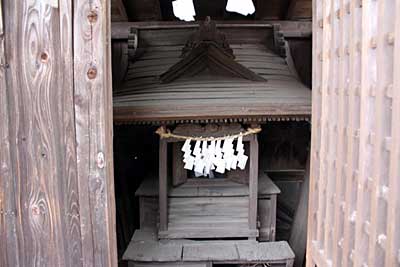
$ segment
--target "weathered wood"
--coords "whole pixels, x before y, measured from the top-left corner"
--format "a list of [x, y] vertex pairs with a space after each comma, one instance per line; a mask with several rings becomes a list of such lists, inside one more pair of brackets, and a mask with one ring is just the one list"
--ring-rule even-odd
[[140, 264], [148, 263], [159, 264], [162, 266], [179, 266], [187, 264], [190, 266], [195, 263], [203, 262], [215, 263], [220, 264], [224, 263], [235, 264], [247, 264], [254, 263], [279, 265], [291, 267], [295, 256], [286, 241], [276, 242], [267, 242], [259, 243], [255, 241], [239, 240], [223, 240], [203, 241], [185, 240], [181, 239], [173, 240], [165, 240], [157, 241], [154, 233], [147, 231], [137, 230], [128, 247], [124, 254], [123, 259], [135, 263], [140, 262]]
[[172, 184], [173, 186], [177, 186], [183, 184], [187, 181], [188, 172], [184, 168], [184, 164], [182, 160], [182, 153], [181, 149], [182, 147], [182, 143], [172, 143]]
[[[108, 49], [93, 49], [93, 43], [101, 48], [107, 44], [100, 39], [105, 37], [105, 32], [98, 30], [107, 25], [108, 5], [104, 2], [97, 17], [87, 13], [89, 5], [84, 1], [76, 2], [74, 12], [70, 1], [24, 3], [4, 1], [6, 46], [9, 69], [7, 73], [7, 98], [1, 98], [9, 112], [2, 121], [8, 122], [9, 126], [1, 129], [9, 133], [10, 146], [4, 146], [4, 151], [11, 147], [12, 165], [1, 169], [7, 171], [10, 166], [13, 170], [14, 186], [6, 180], [4, 186], [13, 195], [13, 199], [7, 199], [6, 208], [7, 230], [11, 235], [5, 239], [11, 249], [13, 238], [18, 236], [18, 247], [14, 246], [12, 254], [7, 255], [7, 266], [36, 266], [51, 265], [80, 266], [103, 265], [116, 266], [116, 254], [113, 205], [114, 201], [112, 172], [111, 125], [110, 114], [111, 86], [97, 86], [92, 101], [93, 105], [108, 112], [85, 112], [93, 116], [106, 113], [105, 118], [108, 128], [97, 121], [95, 117], [91, 118], [88, 128], [95, 125], [100, 128], [92, 128], [94, 133], [106, 132], [97, 139], [92, 136], [90, 144], [79, 138], [78, 143], [75, 139], [77, 135], [81, 137], [85, 123], [74, 105], [79, 102], [78, 106], [88, 100], [78, 94], [83, 90], [87, 90], [88, 71], [82, 58], [95, 58], [97, 53], [92, 53], [92, 49], [101, 55], [97, 71], [105, 77], [106, 83], [111, 81], [108, 74], [110, 69], [103, 69], [102, 62], [109, 66], [109, 55], [105, 56]], [[81, 27], [87, 27], [89, 34], [88, 56], [84, 55], [78, 33], [73, 35], [73, 28], [80, 32]], [[102, 168], [106, 165], [106, 175], [100, 174], [90, 167], [85, 175], [88, 159], [92, 160], [91, 166], [97, 165]], [[74, 71], [73, 67], [79, 68], [79, 63], [83, 62], [84, 70]], [[108, 148], [98, 155], [95, 147], [101, 150], [103, 145]], [[97, 102], [99, 97], [108, 104], [101, 105]], [[89, 189], [89, 174], [94, 175]], [[12, 223], [15, 217], [20, 218], [14, 227]], [[90, 205], [87, 196], [91, 198], [92, 208], [85, 208]], [[94, 23], [83, 26], [89, 19]], [[91, 154], [83, 153], [90, 147]], [[19, 40], [20, 45], [15, 46], [15, 40]], [[94, 195], [93, 190], [99, 190], [99, 194]], [[74, 54], [77, 60], [73, 65]], [[74, 122], [77, 116], [79, 123]], [[3, 207], [3, 196], [0, 201]], [[78, 40], [73, 42], [73, 36]]]
[[158, 199], [155, 197], [140, 197], [139, 200], [139, 209], [140, 223], [140, 227], [141, 229], [152, 228], [156, 228], [158, 223], [157, 219], [159, 215], [159, 211], [158, 206], [159, 208]]
[[20, 266], [19, 259], [18, 238], [16, 230], [17, 225], [16, 210], [14, 173], [11, 154], [12, 150], [10, 137], [10, 113], [9, 100], [7, 96], [7, 92], [10, 88], [7, 88], [7, 62], [4, 37], [3, 12], [3, 8], [2, 1], [0, 1], [0, 89], [0, 167], [0, 238], [3, 242], [0, 242], [0, 266]]
[[330, 0], [331, 1], [314, 1], [314, 12], [313, 25], [315, 57], [313, 63], [313, 128], [311, 160], [309, 226], [307, 255], [307, 266], [311, 266], [315, 263], [319, 266], [392, 266], [399, 263], [398, 255], [399, 247], [397, 224], [399, 216], [398, 204], [393, 204], [398, 198], [398, 171], [399, 153], [397, 107], [397, 68], [398, 64], [396, 35], [400, 5], [395, 1], [363, 2]]
[[[217, 21], [217, 27], [222, 28], [232, 27], [255, 28], [272, 28], [272, 23], [277, 23], [281, 25], [281, 31], [284, 33], [285, 37], [311, 37], [311, 29], [312, 27], [311, 22], [304, 21], [276, 20], [269, 22], [268, 20], [261, 23], [259, 21], [255, 22], [248, 21], [242, 22], [231, 22]], [[164, 28], [169, 29], [192, 28], [197, 28], [199, 24], [191, 22], [169, 22], [165, 21], [161, 22], [152, 22], [122, 22], [112, 23], [112, 39], [127, 39], [130, 27], [134, 27], [143, 30], [160, 29]]]
[[248, 227], [248, 218], [249, 200], [248, 196], [212, 197], [196, 197], [192, 196], [186, 197], [181, 196], [177, 197], [170, 197], [168, 201], [168, 231], [160, 231], [159, 236], [162, 238], [203, 238], [234, 237], [253, 236]]
[[127, 263], [129, 267], [172, 267], [180, 266], [185, 267], [212, 267], [212, 264], [210, 263], [202, 263], [180, 262], [173, 262], [169, 263], [132, 263], [132, 265], [129, 265], [131, 263]]
[[146, 262], [174, 262], [181, 261], [182, 252], [183, 246], [181, 245], [164, 245], [154, 242], [131, 242], [128, 247], [124, 254], [124, 260], [134, 259], [135, 261]]
[[218, 75], [226, 75], [254, 81], [265, 81], [265, 79], [255, 73], [234, 60], [233, 50], [231, 49], [224, 33], [218, 30], [214, 21], [211, 21], [209, 16], [205, 21], [201, 23], [198, 31], [191, 35], [190, 36], [182, 50], [182, 59], [172, 66], [165, 72], [160, 75], [160, 81], [163, 83], [169, 83], [181, 77], [191, 77], [196, 75], [200, 75], [204, 73]]
[[[400, 236], [400, 229], [398, 226], [400, 222], [400, 195], [398, 191], [400, 187], [400, 161], [400, 125], [398, 118], [395, 114], [400, 114], [400, 89], [400, 76], [397, 74], [400, 73], [400, 42], [396, 41], [393, 48], [393, 69], [391, 73], [393, 73], [392, 95], [392, 109], [393, 115], [391, 119], [391, 140], [390, 161], [389, 178], [388, 185], [390, 194], [387, 198], [388, 204], [388, 214], [387, 235], [385, 259], [386, 266], [392, 266], [399, 263], [398, 253], [400, 246], [400, 239], [396, 237]], [[400, 6], [400, 2], [396, 0], [396, 5], [393, 11], [396, 11], [393, 33], [395, 39], [399, 41], [400, 35], [400, 18], [399, 14]]]
[[[213, 179], [203, 178], [196, 179], [194, 184], [190, 181], [178, 187], [170, 189], [168, 195], [172, 197], [207, 197], [212, 196], [217, 197], [244, 196], [248, 196], [249, 194], [248, 186], [239, 184], [225, 179], [219, 178]], [[201, 179], [201, 181], [197, 180]]]
[[96, 1], [78, 0], [74, 2], [73, 20], [74, 38], [73, 48], [74, 54], [74, 96], [76, 127], [77, 151], [77, 159], [79, 183], [80, 214], [82, 238], [82, 261], [84, 266], [117, 266], [116, 236], [115, 229], [115, 203], [114, 192], [112, 138], [112, 94], [110, 40], [110, 1], [100, 0]]
[[184, 261], [188, 260], [201, 261], [206, 261], [216, 259], [219, 261], [235, 261], [239, 260], [239, 257], [236, 245], [234, 244], [209, 244], [205, 246], [201, 243], [197, 243], [191, 244], [184, 245], [183, 258]]
[[113, 84], [113, 91], [118, 91], [120, 88], [120, 86], [125, 77], [128, 67], [128, 52], [127, 43], [125, 42], [116, 41], [112, 43], [112, 68], [113, 80], [112, 78]]
[[[213, 75], [196, 75], [192, 77], [181, 77], [182, 69], [178, 68], [172, 78], [180, 77], [179, 79], [166, 84], [160, 84], [159, 76], [166, 72], [180, 60], [181, 50], [190, 33], [183, 29], [181, 33], [181, 43], [172, 46], [160, 44], [153, 40], [151, 46], [144, 49], [144, 53], [131, 63], [124, 83], [114, 98], [114, 118], [116, 122], [128, 122], [147, 121], [145, 122], [191, 119], [212, 119], [216, 116], [222, 118], [281, 115], [303, 116], [310, 113], [311, 105], [311, 95], [310, 90], [300, 83], [283, 59], [266, 48], [263, 44], [256, 41], [249, 41], [246, 36], [240, 37], [238, 29], [230, 29], [236, 31], [238, 44], [230, 44], [238, 63], [268, 81], [256, 82], [234, 77], [217, 77]], [[140, 40], [144, 42], [150, 37], [143, 36], [139, 33]], [[271, 40], [270, 36], [265, 40]]]
[[159, 146], [159, 204], [160, 220], [159, 231], [166, 231], [168, 222], [168, 188], [167, 165], [167, 143], [164, 139], [160, 139]]
[[258, 163], [259, 159], [258, 157], [259, 153], [259, 149], [258, 144], [257, 135], [253, 135], [250, 142], [249, 169], [249, 208], [248, 212], [249, 214], [248, 221], [249, 225], [249, 229], [257, 229], [257, 213], [258, 181]]
[[[8, 123], [7, 127], [2, 128], [2, 143], [11, 140], [9, 144], [2, 145], [2, 158], [11, 155], [11, 161], [2, 166], [2, 185], [12, 197], [1, 198], [0, 202], [6, 201], [4, 215], [7, 234], [5, 240], [7, 257], [5, 266], [28, 266], [57, 265], [80, 266], [81, 249], [78, 190], [77, 183], [73, 105], [72, 62], [72, 13], [70, 1], [60, 1], [56, 7], [44, 2], [31, 3], [29, 6], [22, 2], [4, 1], [4, 25], [5, 35], [1, 35], [1, 41], [5, 40], [6, 58], [2, 57], [2, 75], [6, 71], [6, 86], [2, 87], [1, 102], [8, 111], [2, 117], [1, 122]], [[12, 169], [12, 180], [8, 179]], [[20, 45], [15, 45], [17, 39]]]
[[294, 252], [296, 256], [294, 264], [295, 267], [299, 266], [299, 267], [303, 266], [304, 261], [306, 252], [307, 240], [307, 226], [308, 210], [309, 188], [309, 184], [310, 168], [309, 166], [310, 162], [308, 158], [306, 165], [306, 171], [304, 175], [304, 180], [302, 184], [299, 202], [296, 210], [293, 222], [289, 240], [289, 244]]
[[[284, 261], [288, 260], [293, 259], [295, 255], [289, 246], [287, 242], [283, 241], [277, 242], [263, 242], [253, 245], [238, 244], [237, 246], [239, 254], [240, 260], [245, 260], [250, 262], [253, 261], [262, 261], [262, 259], [267, 259], [272, 262], [273, 261]], [[291, 266], [290, 264], [286, 266]]]

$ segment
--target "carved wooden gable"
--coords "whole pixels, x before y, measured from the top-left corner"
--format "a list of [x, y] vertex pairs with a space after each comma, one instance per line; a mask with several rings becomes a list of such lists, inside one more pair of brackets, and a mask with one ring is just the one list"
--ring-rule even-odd
[[207, 17], [205, 21], [201, 23], [198, 31], [191, 36], [182, 51], [182, 59], [171, 67], [164, 73], [160, 77], [161, 82], [164, 83], [172, 82], [180, 77], [191, 77], [201, 75], [207, 75], [228, 76], [240, 78], [253, 81], [266, 81], [265, 79], [242, 65], [235, 61], [235, 57], [232, 50], [229, 45], [224, 34], [216, 29], [216, 23]]

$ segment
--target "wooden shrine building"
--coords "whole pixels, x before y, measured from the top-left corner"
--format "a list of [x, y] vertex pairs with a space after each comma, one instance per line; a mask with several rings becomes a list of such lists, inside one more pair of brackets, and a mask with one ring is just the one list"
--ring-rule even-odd
[[256, 7], [253, 14], [244, 15], [227, 10], [228, 0], [193, 0], [195, 22], [179, 21], [172, 6], [181, 0], [42, 0], [38, 1], [0, 0], [0, 266], [143, 267], [249, 267], [400, 266], [400, 52], [400, 0], [248, 0]]
[[299, 81], [285, 40], [277, 25], [267, 24], [255, 27], [240, 24], [218, 25], [208, 17], [197, 28], [167, 29], [155, 28], [150, 31], [133, 28], [129, 29], [128, 48], [129, 62], [125, 79], [114, 95], [114, 121], [118, 124], [144, 124], [160, 126], [159, 157], [159, 174], [144, 180], [135, 195], [139, 198], [140, 220], [140, 229], [136, 231], [123, 257], [135, 266], [153, 266], [157, 263], [166, 266], [178, 265], [205, 266], [224, 263], [239, 264], [278, 264], [275, 266], [292, 266], [294, 258], [293, 252], [285, 241], [275, 242], [277, 196], [281, 191], [264, 172], [259, 172], [259, 148], [257, 132], [243, 137], [244, 148], [249, 157], [249, 163], [241, 169], [227, 167], [223, 174], [210, 170], [204, 178], [186, 166], [182, 159], [183, 140], [176, 137], [181, 136], [208, 138], [203, 143], [203, 149], [211, 146], [209, 141], [246, 132], [246, 128], [253, 129], [269, 121], [309, 121], [311, 113], [311, 91]]

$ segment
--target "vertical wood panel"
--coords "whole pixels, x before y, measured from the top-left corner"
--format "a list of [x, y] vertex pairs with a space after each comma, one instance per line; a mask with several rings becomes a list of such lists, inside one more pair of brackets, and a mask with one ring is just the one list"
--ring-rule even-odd
[[79, 193], [81, 212], [81, 223], [83, 266], [116, 266], [115, 208], [113, 177], [112, 132], [112, 107], [110, 37], [110, 1], [104, 0], [74, 0], [74, 83], [75, 91], [74, 95], [75, 105], [78, 173], [79, 179]]
[[114, 199], [112, 144], [112, 105], [110, 39], [110, 7], [108, 1], [74, 1], [69, 0], [49, 1], [20, 1], [4, 0], [5, 35], [0, 33], [0, 113], [1, 117], [0, 140], [1, 147], [0, 204], [1, 266], [116, 266], [115, 210]]
[[337, 155], [342, 155], [342, 157], [336, 157], [336, 182], [334, 188], [333, 200], [334, 204], [334, 218], [332, 248], [332, 260], [333, 266], [338, 266], [341, 262], [342, 255], [341, 250], [343, 243], [343, 215], [342, 204], [344, 200], [344, 189], [343, 185], [345, 181], [343, 176], [344, 164], [347, 158], [346, 156], [345, 137], [346, 116], [349, 114], [346, 111], [347, 106], [345, 102], [346, 79], [349, 71], [348, 64], [348, 55], [345, 51], [345, 47], [348, 47], [348, 36], [344, 24], [348, 25], [348, 17], [346, 17], [345, 6], [345, 0], [336, 1], [335, 11], [335, 19], [338, 32], [336, 43], [335, 54], [339, 61], [338, 66], [338, 83], [335, 89], [336, 102], [338, 118], [336, 127]]
[[8, 0], [4, 2], [5, 14], [5, 31], [6, 55], [9, 65], [7, 72], [7, 96], [9, 133], [11, 162], [13, 186], [6, 186], [15, 199], [8, 198], [8, 205], [13, 206], [15, 216], [18, 220], [15, 229], [8, 223], [6, 232], [17, 235], [18, 244], [13, 252], [18, 261], [8, 257], [6, 262], [11, 266], [79, 266], [81, 255], [79, 208], [77, 193], [76, 161], [72, 88], [72, 27], [71, 22], [72, 16], [71, 3], [67, 1], [58, 1], [58, 8], [44, 1], [29, 2]]
[[160, 214], [159, 231], [166, 231], [168, 226], [168, 179], [167, 174], [168, 176], [167, 165], [167, 154], [168, 142], [164, 139], [160, 139], [159, 144], [159, 208]]
[[6, 78], [7, 64], [5, 53], [3, 18], [2, 1], [0, 1], [0, 84], [0, 240], [3, 240], [0, 243], [0, 266], [19, 266], [19, 259], [17, 254], [18, 248], [16, 229], [16, 212], [14, 195], [14, 177], [12, 165], [9, 129], [9, 109], [7, 95]]
[[[392, 117], [391, 124], [392, 125], [391, 132], [390, 163], [388, 181], [389, 186], [388, 190], [388, 198], [387, 240], [385, 243], [386, 247], [385, 264], [388, 266], [400, 266], [400, 261], [399, 257], [400, 253], [400, 193], [400, 126], [398, 114], [400, 114], [400, 40], [400, 1], [396, 1], [395, 6], [392, 11], [394, 12], [395, 16], [393, 19], [393, 32], [388, 32], [387, 39], [390, 42], [391, 37], [393, 37], [394, 43], [393, 71], [393, 81], [392, 88], [388, 87], [387, 90], [387, 97], [391, 98]], [[392, 6], [388, 6], [389, 9]]]
[[399, 171], [400, 159], [399, 151], [400, 127], [398, 116], [400, 111], [398, 83], [400, 59], [398, 55], [400, 30], [400, 1], [390, 0], [363, 1], [359, 0], [335, 0], [329, 1], [315, 0], [313, 7], [313, 106], [311, 166], [310, 203], [307, 266], [312, 266], [315, 262], [319, 266], [399, 266], [400, 231], [398, 227], [400, 221], [399, 186], [400, 175]]
[[313, 0], [313, 6], [312, 10], [313, 14], [313, 26], [312, 45], [313, 49], [312, 68], [313, 89], [312, 92], [312, 124], [311, 141], [310, 164], [310, 178], [309, 195], [308, 228], [307, 239], [306, 262], [306, 267], [314, 267], [315, 263], [314, 255], [312, 254], [317, 252], [311, 248], [316, 246], [317, 239], [318, 211], [319, 171], [319, 167], [321, 132], [321, 107], [322, 103], [321, 92], [321, 72], [322, 62], [320, 57], [322, 56], [322, 35], [323, 31], [322, 10], [322, 2], [319, 3], [318, 0]]
[[249, 174], [249, 217], [248, 221], [249, 225], [249, 229], [257, 229], [257, 223], [258, 189], [258, 164], [259, 146], [258, 142], [257, 135], [252, 135], [250, 142], [250, 167]]

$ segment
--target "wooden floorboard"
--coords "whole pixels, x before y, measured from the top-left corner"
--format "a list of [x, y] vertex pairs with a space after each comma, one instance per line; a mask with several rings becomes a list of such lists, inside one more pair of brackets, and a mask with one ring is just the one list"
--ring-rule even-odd
[[185, 239], [165, 240], [155, 240], [155, 229], [151, 230], [137, 230], [128, 247], [123, 256], [123, 259], [135, 262], [146, 262], [163, 263], [174, 262], [177, 266], [183, 262], [188, 262], [192, 263], [199, 262], [228, 263], [287, 263], [287, 266], [291, 266], [294, 258], [294, 254], [286, 241], [272, 242], [258, 242], [254, 240], [214, 240], [198, 241]]

